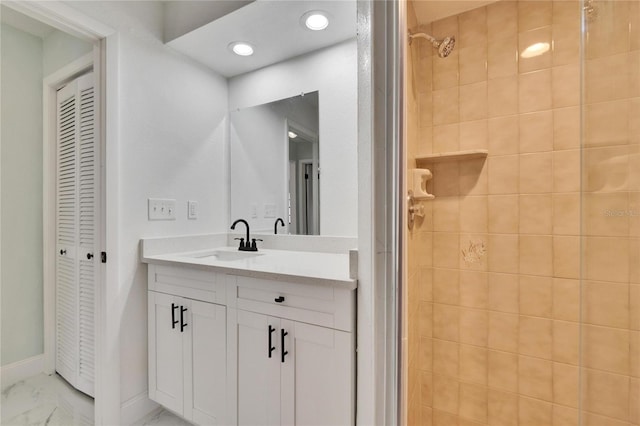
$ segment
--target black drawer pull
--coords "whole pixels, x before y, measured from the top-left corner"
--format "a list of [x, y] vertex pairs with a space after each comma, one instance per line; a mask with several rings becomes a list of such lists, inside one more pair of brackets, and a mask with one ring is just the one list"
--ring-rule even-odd
[[63, 255], [66, 255], [67, 251], [66, 249], [61, 249], [59, 253], [60, 253], [61, 257]]
[[285, 357], [288, 353], [289, 352], [285, 350], [285, 336], [289, 335], [288, 334], [284, 329], [281, 329], [281, 349], [282, 353], [281, 358], [281, 362], [284, 363], [285, 361]]
[[184, 322], [184, 314], [187, 310], [188, 309], [183, 306], [181, 306], [180, 319], [180, 327], [181, 325], [180, 331], [183, 332], [185, 327], [188, 325], [188, 324]]
[[172, 329], [176, 329], [175, 328], [179, 321], [175, 319], [175, 311], [179, 306], [173, 303], [171, 304], [172, 316]]
[[271, 358], [272, 356], [272, 352], [276, 349], [273, 345], [272, 347], [272, 334], [276, 329], [270, 325], [269, 326], [268, 338], [269, 344], [268, 357]]
[[274, 301], [278, 303], [281, 303], [285, 301], [285, 297], [284, 296], [280, 296], [274, 299]]

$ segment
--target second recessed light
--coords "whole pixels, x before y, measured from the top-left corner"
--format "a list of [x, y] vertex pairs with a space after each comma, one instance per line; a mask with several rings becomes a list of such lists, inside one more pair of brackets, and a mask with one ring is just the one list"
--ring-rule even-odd
[[249, 56], [253, 54], [254, 52], [253, 46], [245, 42], [234, 42], [229, 45], [230, 50], [231, 50], [236, 54], [240, 56]]
[[321, 11], [309, 11], [303, 15], [301, 20], [307, 28], [314, 31], [318, 31], [323, 30], [327, 28], [329, 24], [329, 20], [327, 14]]

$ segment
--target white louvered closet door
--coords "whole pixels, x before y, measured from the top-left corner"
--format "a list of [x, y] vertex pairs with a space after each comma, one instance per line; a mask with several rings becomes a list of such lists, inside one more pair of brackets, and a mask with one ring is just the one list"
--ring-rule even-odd
[[94, 396], [94, 373], [95, 339], [94, 304], [99, 261], [98, 246], [98, 185], [99, 169], [96, 130], [96, 112], [93, 73], [88, 73], [69, 83], [57, 92], [57, 206], [56, 229], [57, 248], [56, 265], [56, 371], [78, 390]]

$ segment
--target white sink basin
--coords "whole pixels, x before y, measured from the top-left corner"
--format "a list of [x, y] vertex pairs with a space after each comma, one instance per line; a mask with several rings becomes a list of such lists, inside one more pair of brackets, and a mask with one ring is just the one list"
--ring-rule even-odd
[[253, 252], [234, 251], [224, 250], [212, 250], [214, 251], [200, 252], [185, 255], [187, 257], [201, 259], [210, 258], [214, 258], [214, 260], [223, 261], [232, 261], [246, 259], [255, 257], [263, 255], [265, 253]]

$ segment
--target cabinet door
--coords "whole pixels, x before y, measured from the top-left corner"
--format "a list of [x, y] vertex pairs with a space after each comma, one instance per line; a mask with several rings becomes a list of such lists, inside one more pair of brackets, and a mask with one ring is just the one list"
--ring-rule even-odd
[[354, 359], [353, 334], [298, 322], [281, 320], [281, 329], [286, 333], [283, 350], [288, 352], [281, 364], [282, 390], [281, 413], [283, 425], [354, 425], [354, 372], [353, 367]]
[[244, 311], [237, 311], [237, 410], [238, 425], [259, 425], [263, 426], [280, 424], [280, 366], [279, 319]]
[[186, 300], [179, 297], [153, 292], [148, 292], [149, 338], [149, 397], [171, 410], [179, 414], [183, 414], [184, 380], [183, 376], [184, 360], [184, 337], [185, 333], [181, 331], [180, 322], [180, 307], [184, 305]]
[[189, 300], [188, 312], [186, 316], [187, 325], [185, 329], [186, 344], [188, 355], [185, 360], [185, 398], [184, 417], [197, 424], [204, 425], [219, 425], [226, 424], [226, 376], [227, 372], [226, 351], [226, 310], [224, 306], [192, 300]]

